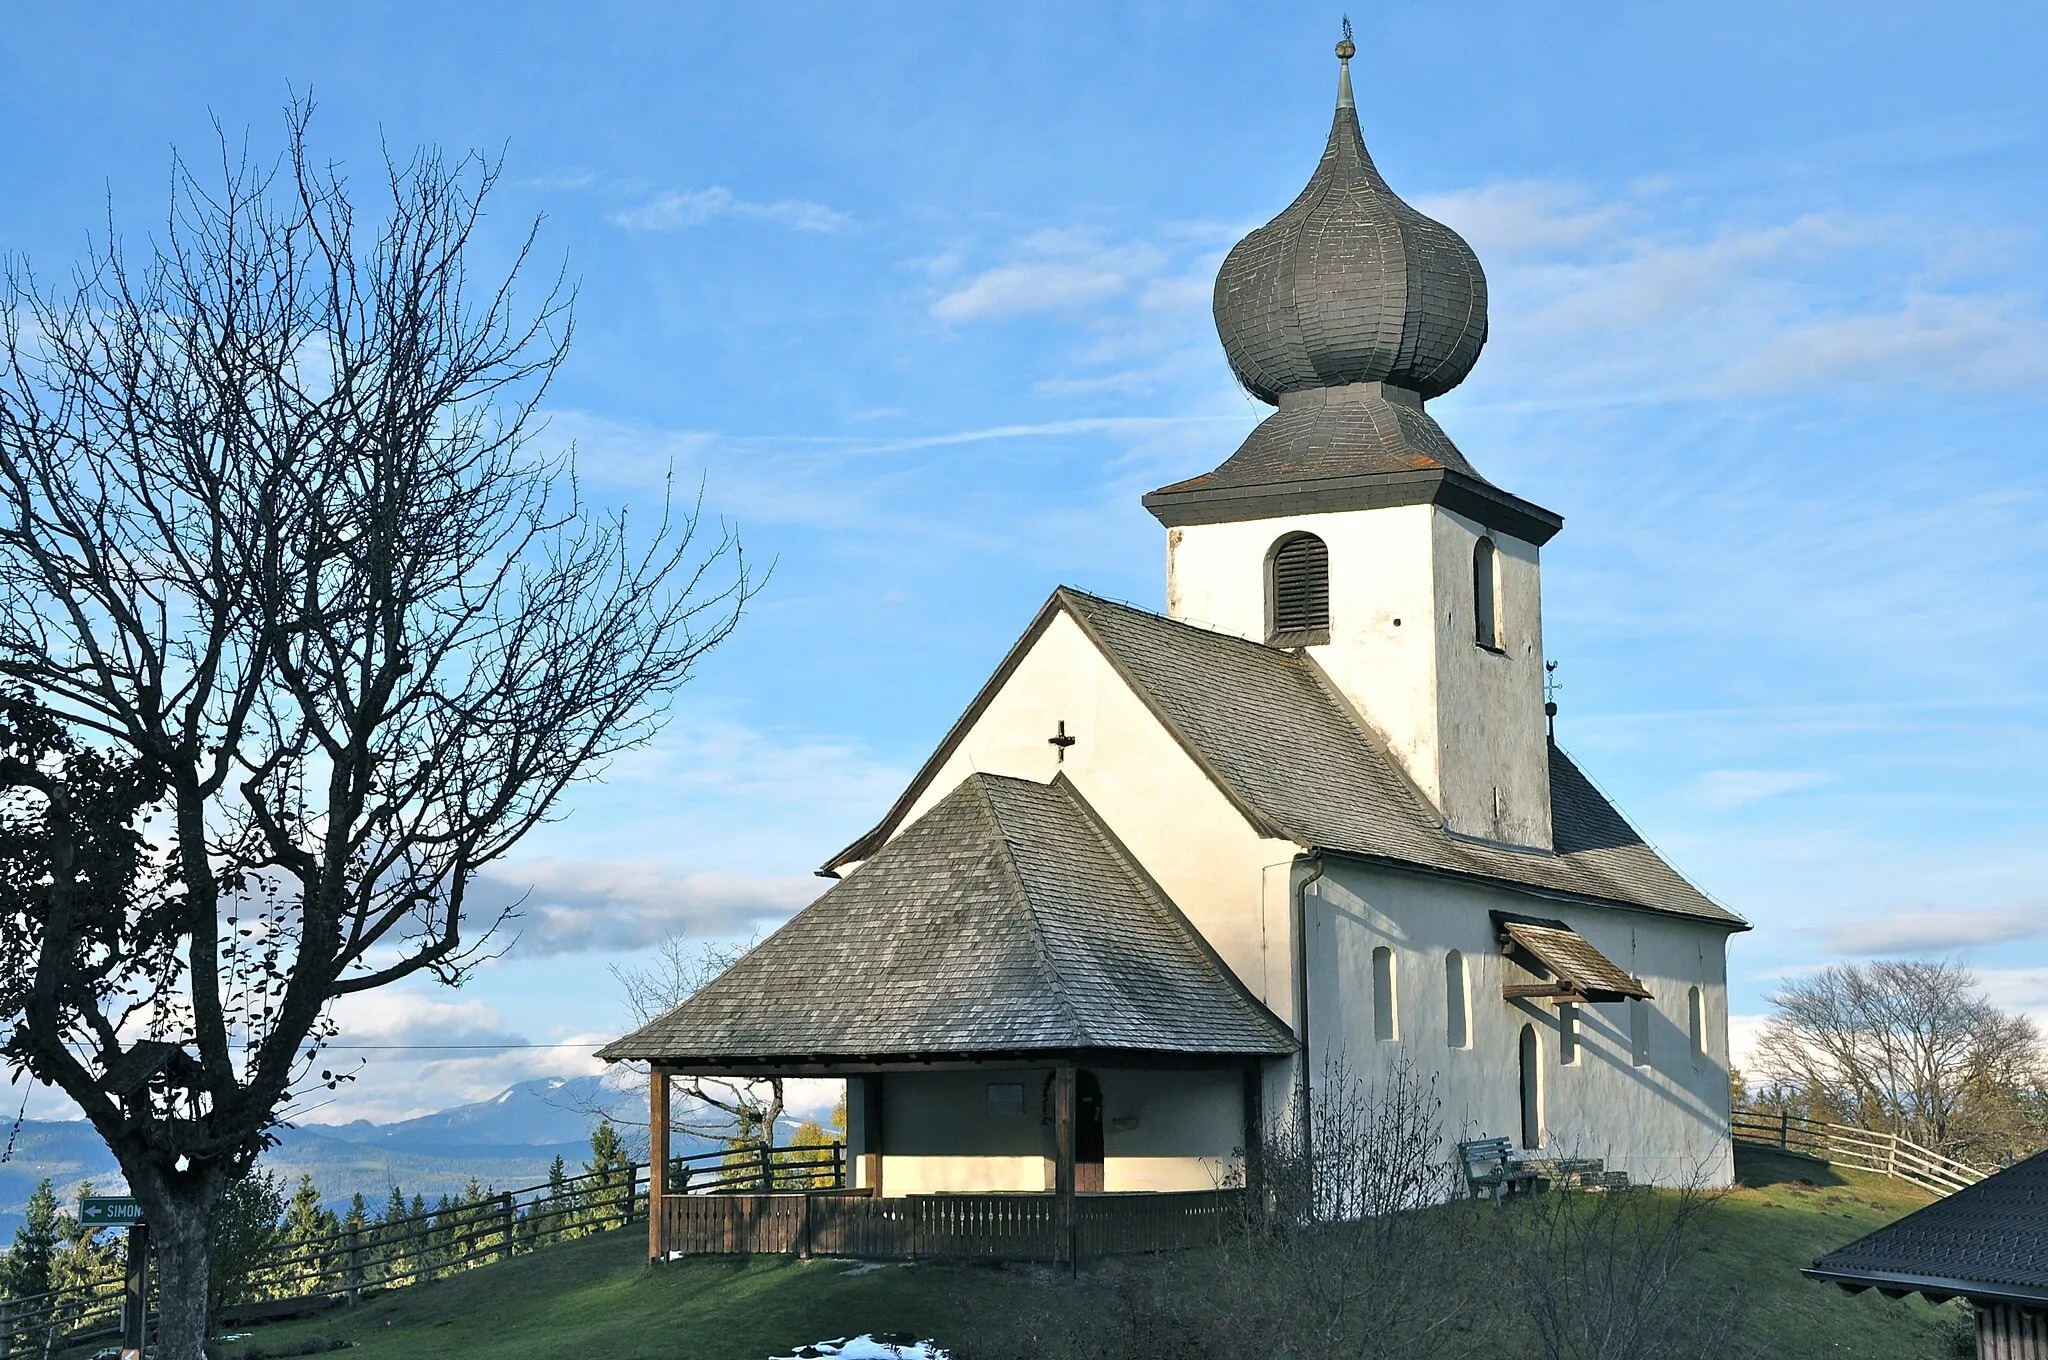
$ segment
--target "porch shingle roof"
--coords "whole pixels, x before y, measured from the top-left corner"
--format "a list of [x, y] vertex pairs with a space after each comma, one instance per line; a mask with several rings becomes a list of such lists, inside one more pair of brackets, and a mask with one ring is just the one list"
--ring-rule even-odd
[[1279, 1055], [1293, 1049], [1291, 1033], [1235, 980], [1120, 848], [1065, 778], [1049, 784], [975, 774], [899, 836], [683, 1005], [601, 1050], [600, 1057], [670, 1063], [879, 1059], [893, 1056], [1079, 1050], [1127, 1050], [1174, 1054]]

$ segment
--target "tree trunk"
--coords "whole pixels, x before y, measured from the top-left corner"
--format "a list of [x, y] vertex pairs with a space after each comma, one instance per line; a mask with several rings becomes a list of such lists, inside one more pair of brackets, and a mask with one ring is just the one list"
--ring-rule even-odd
[[220, 1175], [139, 1175], [130, 1170], [128, 1178], [132, 1193], [141, 1201], [155, 1256], [159, 1298], [159, 1315], [148, 1352], [152, 1360], [204, 1360], [209, 1332], [211, 1287], [211, 1227], [225, 1183]]

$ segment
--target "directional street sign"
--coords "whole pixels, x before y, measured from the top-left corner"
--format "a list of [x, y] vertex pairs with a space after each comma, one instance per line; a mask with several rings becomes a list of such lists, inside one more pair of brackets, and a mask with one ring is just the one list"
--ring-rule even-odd
[[143, 1221], [143, 1208], [136, 1199], [124, 1197], [81, 1197], [79, 1221], [81, 1226], [133, 1226]]

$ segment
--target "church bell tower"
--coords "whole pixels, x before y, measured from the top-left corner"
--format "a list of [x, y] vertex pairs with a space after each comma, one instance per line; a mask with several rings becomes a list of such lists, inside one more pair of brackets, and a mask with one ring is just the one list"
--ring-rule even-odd
[[1168, 612], [1174, 619], [1303, 651], [1386, 746], [1452, 833], [1546, 852], [1552, 848], [1548, 743], [1544, 710], [1539, 549], [1562, 527], [1561, 517], [1487, 483], [1426, 411], [1426, 402], [1454, 388], [1471, 370], [1487, 337], [1486, 283], [1477, 258], [1462, 237], [1404, 203], [1383, 181], [1363, 143], [1351, 89], [1349, 36], [1337, 47], [1340, 69], [1336, 113], [1324, 154], [1305, 189], [1278, 217], [1234, 246], [1215, 281], [1214, 317], [1231, 366], [1248, 391], [1276, 408], [1215, 471], [1150, 492], [1143, 503], [1168, 529]]

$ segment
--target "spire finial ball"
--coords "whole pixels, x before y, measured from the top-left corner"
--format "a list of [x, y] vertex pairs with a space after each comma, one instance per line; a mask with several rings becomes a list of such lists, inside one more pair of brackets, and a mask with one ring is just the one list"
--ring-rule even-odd
[[1355, 45], [1348, 37], [1336, 43], [1335, 52], [1336, 56], [1342, 61], [1347, 61], [1355, 55]]

